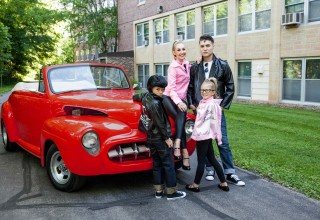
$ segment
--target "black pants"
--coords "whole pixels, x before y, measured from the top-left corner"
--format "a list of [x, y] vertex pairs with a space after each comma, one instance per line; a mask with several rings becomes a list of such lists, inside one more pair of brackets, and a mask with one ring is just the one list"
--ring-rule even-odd
[[163, 104], [165, 108], [168, 115], [175, 120], [175, 138], [177, 139], [181, 139], [181, 147], [182, 149], [186, 149], [186, 135], [185, 130], [186, 116], [187, 112], [182, 112], [179, 108], [172, 100], [169, 96], [163, 96]]
[[222, 167], [214, 155], [213, 147], [212, 143], [212, 139], [207, 139], [209, 140], [198, 141], [196, 142], [197, 154], [198, 164], [194, 181], [197, 185], [199, 185], [204, 172], [205, 166], [205, 161], [206, 157], [207, 157], [210, 163], [214, 168], [215, 169], [217, 174], [220, 181], [220, 182], [224, 182], [226, 181], [224, 173]]
[[[147, 144], [149, 148], [150, 148], [153, 159], [153, 177], [154, 185], [159, 187], [165, 184], [167, 188], [172, 188], [175, 192], [177, 183], [176, 182], [176, 176], [175, 167], [171, 150], [164, 141], [149, 141], [148, 139]], [[173, 193], [174, 192], [169, 192], [169, 194]]]

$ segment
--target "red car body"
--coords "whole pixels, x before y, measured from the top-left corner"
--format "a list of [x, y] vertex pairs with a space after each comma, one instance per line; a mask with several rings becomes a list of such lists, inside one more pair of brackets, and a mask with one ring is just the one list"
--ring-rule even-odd
[[[83, 186], [82, 176], [91, 176], [105, 174], [115, 174], [148, 170], [152, 169], [152, 158], [149, 150], [146, 146], [146, 135], [137, 129], [141, 111], [141, 104], [132, 100], [132, 96], [136, 93], [121, 65], [80, 63], [82, 64], [74, 64], [43, 67], [39, 82], [29, 84], [19, 83], [14, 89], [8, 100], [2, 106], [1, 121], [4, 144], [7, 150], [12, 150], [15, 143], [41, 160], [41, 165], [46, 166], [51, 181], [56, 188], [65, 191], [73, 191]], [[88, 80], [97, 84], [93, 86], [80, 78], [84, 72], [93, 79]], [[189, 139], [187, 148], [191, 156], [195, 148], [195, 142]], [[194, 120], [194, 116], [188, 113], [188, 120], [191, 130]], [[108, 86], [113, 83], [117, 86]], [[77, 181], [82, 183], [73, 183]]]

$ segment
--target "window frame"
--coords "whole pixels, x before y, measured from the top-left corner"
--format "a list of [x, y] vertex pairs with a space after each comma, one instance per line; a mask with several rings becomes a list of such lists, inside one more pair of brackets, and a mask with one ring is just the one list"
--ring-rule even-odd
[[[227, 12], [227, 16], [224, 18], [223, 19], [221, 18], [218, 19], [217, 16], [217, 9], [218, 5], [226, 4], [228, 9], [228, 1], [226, 1], [218, 3], [203, 7], [202, 10], [202, 23], [203, 31], [202, 29], [203, 34], [208, 34], [212, 36], [224, 36], [228, 34], [228, 10]], [[226, 19], [227, 23], [226, 24], [226, 33], [224, 34], [217, 34], [217, 26], [218, 28], [217, 22], [218, 20], [222, 20], [225, 19]], [[209, 9], [207, 8], [213, 8], [213, 14], [214, 12], [213, 19], [214, 20], [206, 21], [205, 20], [204, 13], [205, 9]], [[213, 35], [209, 32], [205, 32], [205, 23], [211, 23], [209, 22], [213, 22], [214, 26]]]
[[[169, 43], [170, 41], [170, 26], [169, 24], [170, 20], [169, 16], [165, 16], [167, 17], [164, 17], [157, 19], [154, 20], [154, 44], [162, 44]], [[161, 22], [161, 30], [157, 31], [156, 28], [156, 24], [158, 21]], [[168, 25], [167, 29], [164, 29], [164, 20], [167, 19], [168, 19]], [[165, 37], [164, 32], [167, 31], [168, 33], [168, 39], [165, 43], [164, 40], [164, 35]], [[160, 32], [161, 32], [161, 38], [160, 42], [157, 42], [157, 39], [159, 39], [157, 33]]]
[[[238, 63], [237, 76], [237, 97], [244, 98], [248, 98], [249, 100], [252, 96], [252, 60], [241, 60], [236, 63]], [[239, 79], [245, 79], [250, 80], [250, 94], [248, 95], [239, 94], [240, 89], [239, 88], [240, 86]], [[241, 63], [250, 63], [251, 67], [250, 72], [250, 77], [241, 77], [239, 76], [239, 72], [240, 68], [239, 67]]]
[[[148, 46], [149, 44], [149, 35], [150, 33], [149, 22], [145, 22], [137, 24], [136, 25], [136, 35], [135, 33], [136, 41], [136, 47], [141, 47]], [[143, 36], [143, 43], [140, 45], [138, 44], [139, 42], [138, 38], [139, 36]], [[142, 26], [142, 33], [138, 35], [138, 27], [141, 26]], [[145, 33], [146, 31], [145, 27], [148, 26], [148, 33]], [[147, 40], [147, 45], [146, 43]]]
[[[320, 63], [320, 57], [313, 57], [311, 58], [303, 57], [301, 58], [288, 58], [282, 59], [282, 63], [281, 82], [281, 102], [286, 103], [294, 103], [305, 104], [320, 105], [320, 102], [312, 101], [306, 101], [307, 97], [306, 98], [307, 92], [306, 90], [307, 86], [306, 84], [307, 80], [313, 80], [311, 79], [307, 79], [307, 75], [306, 77], [307, 71], [307, 61], [310, 60], [319, 60]], [[301, 71], [301, 78], [297, 78], [300, 79], [300, 100], [286, 99], [284, 99], [284, 73], [284, 62], [287, 61], [295, 61], [293, 60], [297, 60], [301, 61], [301, 66], [302, 64]], [[314, 79], [320, 81], [320, 77], [319, 79]]]
[[[180, 13], [177, 13], [175, 16], [175, 21], [176, 27], [175, 32], [176, 30], [176, 36], [181, 40], [194, 40], [195, 38], [195, 32], [196, 34], [195, 28], [195, 19], [196, 13], [195, 15], [195, 10], [191, 10]], [[189, 26], [193, 26], [194, 28], [194, 34], [193, 32], [194, 37], [193, 38], [189, 38], [188, 29]], [[180, 27], [179, 25], [178, 27], [178, 16], [180, 16], [183, 15], [184, 17], [184, 25]], [[188, 13], [192, 13], [194, 14], [193, 23], [188, 25]], [[183, 39], [181, 39], [177, 36], [179, 36], [179, 33], [183, 33]], [[182, 28], [184, 29], [184, 31], [180, 31], [177, 29]]]
[[[306, 24], [313, 23], [317, 22], [320, 23], [320, 17], [319, 15], [318, 20], [310, 21], [309, 22], [310, 8], [310, 2], [315, 2], [319, 1], [319, 5], [320, 4], [320, 0], [303, 0], [302, 3], [297, 3], [286, 5], [286, 0], [284, 0], [283, 3], [283, 12], [284, 14], [289, 13], [303, 13], [303, 19], [302, 24]], [[296, 11], [294, 12], [287, 12], [287, 7], [290, 6], [297, 5], [299, 4], [303, 4], [303, 11], [301, 12]], [[320, 8], [320, 5], [319, 6]]]
[[[140, 88], [146, 88], [147, 86], [147, 81], [150, 76], [150, 65], [148, 64], [137, 64], [138, 76], [138, 80]], [[143, 69], [143, 71], [142, 76], [139, 71], [139, 67], [142, 67]], [[140, 77], [144, 78], [142, 80], [144, 81], [140, 82]]]
[[[155, 73], [156, 75], [160, 75], [162, 76], [167, 80], [168, 80], [168, 69], [170, 64], [168, 63], [156, 63], [155, 66]], [[159, 72], [157, 72], [157, 66], [161, 66], [161, 73], [159, 74]]]
[[[251, 32], [267, 31], [270, 30], [271, 22], [271, 0], [269, 0], [270, 2], [270, 8], [257, 11], [256, 6], [256, 0], [251, 0], [251, 10], [249, 13], [245, 13], [240, 15], [240, 0], [237, 1], [238, 4], [237, 9], [237, 16], [238, 20], [237, 25], [237, 31], [239, 34]], [[264, 11], [269, 11], [269, 27], [267, 28], [256, 29], [257, 20], [256, 14], [260, 13]], [[240, 24], [240, 17], [247, 15], [248, 15], [251, 14], [251, 29], [242, 31], [240, 29], [241, 25]]]

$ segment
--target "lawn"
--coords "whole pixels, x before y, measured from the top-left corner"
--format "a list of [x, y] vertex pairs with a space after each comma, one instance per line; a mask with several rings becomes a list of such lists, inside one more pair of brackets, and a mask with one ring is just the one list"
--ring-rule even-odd
[[8, 92], [13, 88], [15, 84], [11, 85], [3, 85], [0, 89], [0, 94]]
[[226, 112], [229, 141], [233, 154], [235, 164], [242, 168], [253, 171], [285, 186], [292, 188], [320, 201], [320, 111], [288, 108], [282, 108], [278, 106], [269, 106], [233, 103], [230, 110]]

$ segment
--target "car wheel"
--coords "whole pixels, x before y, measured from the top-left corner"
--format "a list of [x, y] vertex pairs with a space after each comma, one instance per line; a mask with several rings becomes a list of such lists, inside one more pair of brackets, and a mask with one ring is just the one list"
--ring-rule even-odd
[[17, 146], [16, 143], [10, 141], [6, 128], [3, 121], [1, 122], [2, 138], [4, 145], [4, 149], [7, 151], [13, 151], [17, 150]]
[[49, 149], [46, 158], [46, 167], [48, 175], [54, 187], [62, 191], [71, 192], [79, 189], [84, 185], [85, 181], [85, 177], [79, 176], [69, 171], [69, 170], [64, 163], [63, 159], [56, 145], [52, 144]]

